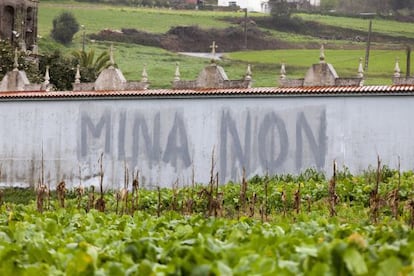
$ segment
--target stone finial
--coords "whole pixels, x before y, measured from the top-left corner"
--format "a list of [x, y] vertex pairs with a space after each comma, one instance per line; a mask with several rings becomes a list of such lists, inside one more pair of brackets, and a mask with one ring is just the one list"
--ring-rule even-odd
[[215, 58], [216, 53], [216, 50], [218, 47], [215, 42], [214, 40], [212, 43], [212, 45], [208, 46], [212, 49], [211, 52], [212, 59], [211, 60], [212, 63], [215, 63], [216, 57]]
[[13, 69], [14, 67], [13, 71], [18, 71], [18, 51], [16, 47], [15, 51], [14, 60]]
[[38, 55], [39, 53], [38, 49], [38, 45], [37, 44], [33, 44], [35, 45], [32, 45], [32, 54], [34, 55]]
[[179, 61], [178, 63], [177, 61], [176, 66], [174, 77], [174, 80], [175, 82], [180, 81], [180, 76]]
[[148, 82], [148, 75], [146, 69], [146, 64], [144, 64], [143, 70], [141, 76], [141, 82]]
[[320, 53], [320, 58], [319, 56], [320, 63], [325, 63], [325, 59], [324, 46], [325, 45], [321, 44]]
[[400, 72], [401, 72], [399, 65], [399, 60], [400, 59], [396, 58], [396, 61], [394, 69], [394, 77], [398, 77], [397, 78], [401, 76]]
[[281, 64], [280, 75], [280, 79], [282, 80], [286, 79], [286, 74], [285, 63], [283, 63]]
[[75, 77], [75, 83], [78, 84], [80, 83], [81, 76], [80, 73], [80, 66], [78, 63], [76, 72]]
[[113, 50], [114, 52], [113, 48], [113, 44], [112, 43], [109, 50], [110, 62], [110, 67], [111, 67], [113, 68], [115, 64], [114, 59]]
[[362, 57], [360, 57], [359, 62], [357, 77], [359, 78], [363, 78], [364, 76], [364, 71], [362, 63], [362, 59], [363, 61]]
[[50, 83], [49, 67], [49, 65], [47, 65], [46, 68], [45, 76], [45, 80], [44, 82], [45, 86], [49, 85]]
[[245, 79], [247, 81], [251, 81], [252, 79], [251, 65], [249, 63], [246, 70]]

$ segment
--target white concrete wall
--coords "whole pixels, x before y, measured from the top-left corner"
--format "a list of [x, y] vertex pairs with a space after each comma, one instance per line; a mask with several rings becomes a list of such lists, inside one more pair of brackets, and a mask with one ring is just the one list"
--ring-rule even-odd
[[181, 185], [190, 183], [193, 165], [197, 182], [208, 183], [212, 152], [215, 152], [216, 169], [219, 173], [223, 182], [229, 180], [240, 180], [244, 166], [249, 176], [267, 173], [297, 173], [311, 167], [327, 172], [331, 171], [332, 162], [335, 158], [340, 166], [345, 165], [355, 172], [367, 169], [370, 164], [375, 166], [377, 154], [388, 166], [395, 167], [400, 154], [402, 169], [412, 169], [414, 165], [414, 128], [411, 121], [414, 116], [414, 96], [363, 96], [349, 97], [248, 97], [176, 99], [71, 100], [41, 101], [12, 101], [0, 102], [0, 124], [2, 131], [0, 147], [1, 185], [37, 184], [41, 176], [42, 152], [43, 147], [45, 180], [55, 186], [62, 179], [71, 185], [78, 185], [80, 168], [84, 185], [99, 185], [99, 155], [104, 152], [105, 185], [115, 188], [123, 185], [125, 160], [130, 172], [139, 169], [147, 184], [169, 186], [178, 179]]
[[[241, 9], [245, 9], [246, 7], [249, 12], [255, 11], [254, 12], [270, 13], [270, 6], [268, 2], [268, 0], [218, 0], [218, 6], [229, 6], [230, 1], [231, 2], [236, 2], [236, 3]], [[310, 0], [309, 3], [313, 6], [320, 6], [320, 0]], [[288, 0], [288, 2], [300, 2], [297, 0]]]
[[218, 6], [229, 6], [230, 1], [231, 2], [236, 2], [238, 6], [242, 9], [248, 8], [246, 9], [250, 12], [254, 11], [255, 12], [260, 12], [265, 13], [269, 12], [268, 7], [268, 0], [218, 0]]

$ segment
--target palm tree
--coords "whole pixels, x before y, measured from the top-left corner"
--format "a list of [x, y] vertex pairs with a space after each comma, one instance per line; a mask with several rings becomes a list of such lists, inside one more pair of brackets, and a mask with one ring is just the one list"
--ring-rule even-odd
[[95, 52], [92, 48], [89, 52], [83, 51], [76, 51], [72, 52], [72, 54], [80, 66], [81, 70], [82, 81], [95, 81], [100, 72], [110, 66], [110, 56], [108, 52], [102, 52], [95, 60]]

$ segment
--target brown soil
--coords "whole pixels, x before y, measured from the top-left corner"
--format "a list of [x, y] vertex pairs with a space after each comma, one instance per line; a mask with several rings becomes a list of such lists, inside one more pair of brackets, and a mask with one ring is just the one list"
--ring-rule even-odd
[[[202, 29], [197, 26], [182, 26], [174, 27], [164, 34], [156, 34], [148, 33], [134, 29], [122, 29], [121, 31], [103, 30], [97, 34], [90, 35], [91, 39], [123, 42], [163, 48], [170, 51], [181, 52], [208, 52], [212, 50], [209, 47], [214, 40], [220, 46], [218, 52], [228, 52], [242, 50], [246, 49], [246, 45], [245, 41], [247, 41], [247, 49], [255, 50], [297, 48], [317, 48], [321, 46], [317, 43], [297, 44], [290, 43], [276, 39], [267, 32], [258, 28], [261, 27], [311, 36], [329, 43], [330, 40], [343, 40], [351, 42], [364, 42], [367, 36], [367, 32], [329, 26], [317, 23], [293, 19], [283, 22], [275, 22], [271, 17], [265, 18], [248, 19], [247, 30], [247, 37], [245, 37], [244, 28], [244, 19], [227, 19], [235, 25], [225, 29]], [[410, 39], [405, 37], [393, 37], [381, 34], [373, 33], [372, 38], [372, 42], [384, 43], [384, 47], [390, 47], [385, 44], [391, 42], [395, 44], [402, 43], [402, 44], [413, 43], [414, 39]], [[349, 48], [355, 47], [355, 44], [350, 43]], [[332, 42], [332, 48], [337, 47]]]
[[196, 26], [180, 26], [172, 28], [165, 34], [160, 35], [148, 33], [133, 29], [123, 29], [120, 31], [104, 30], [97, 34], [91, 35], [91, 39], [115, 41], [139, 44], [149, 46], [161, 47], [170, 51], [181, 52], [208, 52], [212, 50], [209, 47], [214, 40], [221, 48], [217, 51], [224, 52], [236, 51], [245, 49], [245, 40], [247, 40], [247, 48], [253, 50], [291, 48], [295, 46], [273, 38], [267, 33], [262, 31], [252, 24], [249, 24], [247, 31], [247, 37], [244, 36], [244, 27], [238, 26], [222, 29], [202, 29]]

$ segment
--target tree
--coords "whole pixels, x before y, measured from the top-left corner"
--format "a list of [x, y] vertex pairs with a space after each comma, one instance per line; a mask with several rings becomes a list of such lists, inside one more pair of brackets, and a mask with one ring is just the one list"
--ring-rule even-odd
[[75, 80], [76, 66], [76, 61], [72, 58], [64, 57], [59, 51], [55, 51], [55, 52], [43, 55], [40, 59], [39, 66], [40, 71], [44, 73], [46, 70], [46, 66], [49, 66], [50, 81], [55, 87], [57, 91], [61, 91], [72, 90], [72, 84]]
[[79, 25], [75, 17], [69, 12], [63, 12], [53, 20], [53, 28], [51, 34], [52, 38], [57, 41], [61, 43], [66, 45], [70, 43], [72, 40], [75, 33], [79, 31]]
[[[3, 78], [5, 74], [6, 75], [9, 71], [13, 70], [15, 61], [15, 50], [9, 41], [4, 40], [0, 40], [0, 82]], [[26, 72], [27, 76], [31, 82], [37, 83], [41, 81], [41, 76], [36, 64], [33, 59], [26, 55], [27, 54], [19, 50], [18, 55], [18, 69]]]
[[93, 49], [88, 52], [80, 51], [73, 52], [72, 54], [76, 61], [81, 67], [81, 82], [94, 82], [98, 76], [99, 73], [104, 69], [110, 66], [110, 57], [108, 52], [102, 52], [95, 60], [95, 53]]
[[333, 10], [337, 9], [338, 4], [338, 0], [321, 0], [320, 5], [321, 10], [326, 11]]
[[286, 1], [288, 0], [270, 0], [269, 3], [271, 7], [271, 13], [272, 17], [276, 18], [285, 19], [289, 18], [291, 13], [291, 9], [289, 3]]

